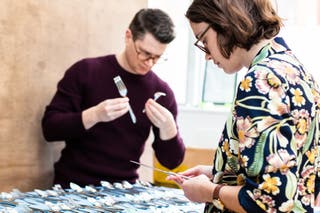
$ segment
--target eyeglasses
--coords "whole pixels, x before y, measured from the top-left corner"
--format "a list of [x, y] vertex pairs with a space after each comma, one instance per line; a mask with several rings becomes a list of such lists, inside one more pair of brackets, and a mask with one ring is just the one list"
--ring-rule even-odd
[[137, 54], [138, 59], [142, 61], [150, 61], [148, 60], [152, 59], [153, 64], [160, 63], [162, 63], [168, 60], [164, 55], [153, 55], [146, 51], [142, 50], [138, 50], [135, 42], [133, 40], [134, 47]]
[[209, 24], [206, 29], [200, 34], [198, 38], [194, 44], [194, 45], [207, 54], [210, 54], [210, 51], [205, 46], [201, 40], [209, 29], [210, 29], [211, 26]]

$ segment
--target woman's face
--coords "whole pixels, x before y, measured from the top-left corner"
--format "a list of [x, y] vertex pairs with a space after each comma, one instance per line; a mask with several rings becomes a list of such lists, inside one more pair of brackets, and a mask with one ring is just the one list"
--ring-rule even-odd
[[195, 36], [199, 41], [199, 43], [202, 43], [206, 50], [207, 51], [203, 51], [206, 53], [205, 58], [207, 60], [212, 60], [214, 64], [216, 64], [218, 67], [223, 69], [225, 73], [230, 74], [236, 73], [238, 71], [243, 67], [242, 61], [242, 57], [240, 53], [240, 49], [239, 48], [235, 48], [233, 52], [231, 54], [229, 59], [225, 58], [221, 53], [218, 47], [217, 38], [217, 33], [211, 27], [206, 31], [207, 27], [208, 29], [208, 24], [204, 22], [198, 23], [190, 22], [190, 25], [193, 31]]

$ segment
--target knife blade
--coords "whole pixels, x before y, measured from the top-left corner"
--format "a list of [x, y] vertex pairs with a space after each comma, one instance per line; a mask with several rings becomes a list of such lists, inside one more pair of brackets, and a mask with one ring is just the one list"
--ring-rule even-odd
[[180, 177], [181, 177], [187, 180], [191, 178], [183, 175], [181, 175], [179, 174], [174, 172], [168, 171], [163, 170], [149, 165], [142, 163], [136, 161], [130, 160], [130, 162], [144, 167], [155, 170], [156, 171], [169, 175], [174, 175]]

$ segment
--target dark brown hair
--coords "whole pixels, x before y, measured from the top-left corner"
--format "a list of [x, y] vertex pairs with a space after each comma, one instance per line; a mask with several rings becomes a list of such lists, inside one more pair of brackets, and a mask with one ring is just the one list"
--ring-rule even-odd
[[166, 44], [170, 43], [175, 37], [174, 29], [174, 25], [170, 17], [163, 11], [159, 9], [155, 9], [149, 8], [147, 9], [142, 9], [138, 11], [131, 22], [129, 26], [129, 28], [131, 31], [133, 36], [133, 40], [140, 39], [144, 37], [146, 33], [150, 33], [160, 42]]
[[217, 42], [222, 55], [227, 58], [229, 57], [235, 47], [239, 47], [248, 50], [263, 39], [270, 39], [278, 34], [282, 25], [281, 19], [277, 14], [273, 7], [271, 0], [194, 0], [187, 11], [186, 16], [190, 21], [195, 23], [206, 22], [217, 32]]

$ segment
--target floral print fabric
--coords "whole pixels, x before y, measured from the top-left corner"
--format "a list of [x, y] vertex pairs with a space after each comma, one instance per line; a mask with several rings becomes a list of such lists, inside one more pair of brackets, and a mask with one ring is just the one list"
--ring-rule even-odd
[[[292, 53], [281, 38], [276, 38], [258, 53], [238, 87], [237, 94], [232, 107], [232, 112], [225, 125], [215, 157], [213, 173], [215, 183], [225, 183], [232, 185], [243, 185], [238, 197], [240, 203], [247, 212], [313, 212], [315, 194], [319, 189], [317, 162], [319, 139], [319, 114], [320, 100], [319, 89], [313, 77], [306, 71], [302, 65]], [[213, 207], [207, 204], [207, 212], [219, 212]]]

